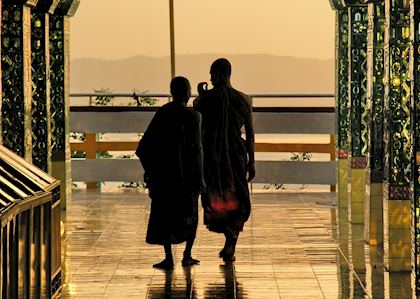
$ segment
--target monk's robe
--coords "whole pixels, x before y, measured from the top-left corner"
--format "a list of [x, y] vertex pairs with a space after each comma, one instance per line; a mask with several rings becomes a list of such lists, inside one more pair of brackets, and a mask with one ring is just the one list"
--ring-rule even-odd
[[151, 209], [146, 238], [146, 242], [150, 244], [177, 244], [194, 238], [196, 233], [198, 218], [198, 209], [197, 204], [201, 183], [203, 179], [202, 166], [201, 121], [201, 114], [192, 109], [175, 102], [171, 102], [160, 108], [156, 113], [139, 143], [135, 154], [139, 157], [145, 171], [144, 178], [151, 200]]
[[[247, 180], [247, 167], [250, 158], [248, 154], [247, 143], [250, 148], [254, 143], [254, 134], [252, 124], [252, 107], [250, 99], [244, 94], [228, 86], [220, 86], [204, 92], [194, 101], [194, 108], [202, 114], [202, 138], [204, 157], [204, 176], [207, 186], [207, 192], [201, 196], [204, 208], [204, 222], [209, 230], [216, 232], [223, 233], [228, 229], [238, 232], [243, 230], [244, 223], [248, 220], [251, 209], [250, 197]], [[242, 136], [242, 128], [245, 128], [246, 142]]]

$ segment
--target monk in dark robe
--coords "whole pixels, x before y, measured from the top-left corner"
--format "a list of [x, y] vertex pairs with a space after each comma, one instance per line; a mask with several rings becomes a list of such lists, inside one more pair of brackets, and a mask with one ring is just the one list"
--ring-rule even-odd
[[[207, 192], [201, 196], [204, 209], [204, 221], [208, 229], [215, 232], [224, 234], [226, 238], [225, 246], [220, 252], [219, 256], [225, 261], [235, 261], [235, 248], [239, 234], [250, 215], [251, 207], [248, 183], [255, 177], [254, 154], [254, 132], [252, 118], [252, 103], [246, 95], [234, 89], [230, 84], [231, 66], [227, 59], [222, 58], [215, 61], [210, 68], [211, 82], [215, 88], [209, 90], [205, 89], [206, 83], [198, 84], [199, 97], [194, 101], [194, 108], [202, 114], [202, 137], [204, 156], [204, 175], [207, 186]], [[245, 131], [246, 140], [241, 137], [243, 127]]]
[[152, 267], [169, 270], [174, 267], [171, 245], [186, 242], [186, 246], [182, 262], [183, 266], [198, 264], [198, 260], [192, 258], [191, 252], [196, 233], [198, 218], [198, 201], [199, 191], [206, 189], [203, 177], [203, 156], [201, 140], [201, 114], [186, 105], [191, 95], [191, 87], [189, 81], [183, 77], [176, 77], [171, 82], [170, 87], [173, 101], [161, 107], [156, 113], [139, 143], [135, 154], [139, 157], [145, 171], [144, 178], [151, 200], [151, 208], [146, 239], [146, 243], [163, 245], [165, 250], [165, 259]]

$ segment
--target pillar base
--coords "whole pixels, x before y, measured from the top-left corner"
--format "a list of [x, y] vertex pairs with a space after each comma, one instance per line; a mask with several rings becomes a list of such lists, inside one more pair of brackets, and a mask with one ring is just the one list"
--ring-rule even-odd
[[70, 202], [71, 198], [72, 181], [71, 178], [71, 160], [69, 159], [65, 161], [52, 161], [52, 176], [60, 181], [60, 194], [61, 210], [66, 210], [67, 203]]
[[347, 209], [348, 207], [348, 182], [349, 184], [348, 177], [348, 159], [343, 158], [339, 158], [341, 159], [338, 159], [338, 208], [343, 208]]
[[352, 224], [364, 224], [364, 200], [366, 191], [365, 180], [365, 169], [357, 169], [351, 168], [350, 171], [349, 181], [351, 184], [350, 199], [351, 197], [350, 208], [350, 215], [351, 215], [350, 219]]
[[[412, 237], [411, 220], [412, 222], [411, 205], [410, 195], [411, 196], [410, 186], [391, 186], [387, 184], [384, 184], [384, 212], [386, 219], [384, 222], [384, 240], [385, 266], [389, 272], [411, 272], [412, 262], [411, 257], [412, 245], [411, 241]], [[403, 197], [408, 199], [403, 200]]]
[[364, 229], [363, 224], [354, 224], [352, 223], [349, 228], [351, 236], [350, 240], [351, 244], [351, 248], [350, 261], [353, 265], [353, 269], [360, 275], [366, 272], [365, 250]]
[[383, 228], [384, 230], [383, 221], [383, 183], [370, 183], [369, 202], [369, 213], [368, 236], [369, 234], [368, 240], [370, 245], [378, 245], [383, 244]]

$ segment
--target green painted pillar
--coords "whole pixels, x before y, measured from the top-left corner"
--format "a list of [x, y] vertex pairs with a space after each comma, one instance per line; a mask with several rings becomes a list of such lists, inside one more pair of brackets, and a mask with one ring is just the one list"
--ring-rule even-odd
[[[1, 67], [1, 62], [0, 64], [0, 145], [4, 144], [3, 143], [2, 123], [3, 122], [2, 119], [2, 79], [1, 81], [2, 76]], [[0, 16], [2, 11], [2, 9], [1, 11], [2, 5], [2, 0], [0, 0]], [[0, 29], [2, 26], [2, 18], [0, 18]], [[1, 35], [2, 37], [1, 29], [0, 31], [0, 42], [1, 40]]]
[[335, 91], [336, 98], [335, 102], [336, 112], [336, 136], [335, 136], [338, 161], [338, 208], [348, 209], [348, 153], [350, 148], [349, 139], [349, 123], [350, 111], [348, 83], [348, 70], [349, 66], [348, 53], [348, 37], [349, 33], [348, 10], [343, 7], [339, 2], [334, 2], [333, 8], [336, 10], [336, 37], [335, 48], [336, 52], [335, 75], [336, 86]]
[[386, 22], [385, 33], [385, 84], [384, 127], [385, 155], [384, 208], [385, 212], [384, 229], [386, 237], [384, 241], [386, 257], [386, 266], [390, 272], [411, 271], [411, 219], [412, 191], [410, 186], [412, 178], [412, 158], [410, 120], [411, 116], [410, 109], [411, 86], [410, 69], [410, 12], [409, 1], [401, 0], [385, 0], [385, 9]]
[[420, 3], [415, 0], [411, 0], [410, 4], [411, 6], [411, 49], [412, 61], [411, 70], [412, 93], [411, 97], [413, 112], [414, 110], [413, 117], [412, 131], [413, 141], [413, 150], [415, 154], [413, 161], [413, 174], [414, 196], [414, 202], [412, 214], [414, 219], [413, 224], [414, 240], [413, 244], [414, 252], [414, 259], [413, 264], [415, 269], [416, 281], [416, 295], [420, 297], [420, 180], [420, 101]]
[[31, 7], [35, 7], [37, 0], [25, 1], [2, 0], [2, 22], [1, 26], [2, 58], [1, 62], [2, 72], [2, 103], [1, 107], [2, 131], [2, 144], [30, 162], [32, 162], [31, 103], [32, 94], [31, 81]]
[[367, 39], [368, 13], [366, 4], [352, 4], [348, 7], [349, 21], [349, 42], [348, 46], [349, 58], [349, 72], [348, 81], [350, 108], [350, 133], [349, 174], [349, 182], [351, 185], [350, 207], [351, 219], [352, 224], [364, 224], [365, 198], [366, 187], [365, 189], [368, 143], [368, 133], [367, 82]]
[[368, 4], [368, 50], [367, 55], [368, 67], [367, 78], [368, 108], [370, 112], [370, 116], [368, 129], [369, 139], [369, 154], [366, 185], [367, 195], [366, 197], [367, 201], [365, 216], [366, 225], [365, 240], [372, 245], [379, 245], [383, 244], [383, 188], [384, 166], [383, 121], [384, 91], [385, 87], [384, 82], [384, 45], [385, 23], [385, 5], [384, 1], [380, 0]]
[[31, 42], [32, 64], [32, 160], [33, 164], [44, 171], [51, 174], [51, 122], [50, 99], [50, 71], [49, 14], [53, 13], [58, 3], [58, 0], [39, 0], [36, 7], [32, 10], [31, 23]]
[[50, 50], [51, 94], [51, 118], [52, 140], [52, 175], [61, 181], [61, 205], [62, 209], [66, 209], [66, 201], [71, 199], [71, 159], [69, 139], [69, 117], [70, 95], [70, 54], [69, 50], [70, 44], [70, 17], [74, 15], [79, 5], [79, 0], [60, 0], [54, 14], [50, 16]]

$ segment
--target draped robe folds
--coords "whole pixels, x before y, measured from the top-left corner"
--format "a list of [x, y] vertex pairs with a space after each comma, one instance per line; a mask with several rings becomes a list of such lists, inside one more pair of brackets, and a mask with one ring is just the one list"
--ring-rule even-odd
[[204, 92], [194, 102], [194, 108], [202, 114], [202, 137], [204, 156], [204, 175], [207, 186], [207, 192], [201, 196], [204, 209], [204, 222], [209, 230], [222, 233], [229, 229], [239, 232], [243, 230], [244, 223], [248, 220], [251, 209], [249, 190], [246, 176], [249, 159], [246, 142], [242, 137], [242, 129], [247, 123], [251, 123], [251, 128], [248, 128], [247, 136], [253, 139], [247, 142], [254, 142], [254, 133], [252, 127], [252, 107], [250, 99], [244, 94], [230, 87], [220, 86]]
[[146, 242], [150, 244], [176, 244], [195, 238], [198, 220], [198, 196], [202, 180], [202, 159], [201, 130], [201, 114], [174, 101], [165, 105], [157, 111], [139, 143], [135, 154], [139, 157], [145, 171], [144, 177], [146, 185], [149, 189], [149, 195], [151, 199], [151, 209], [146, 238]]

